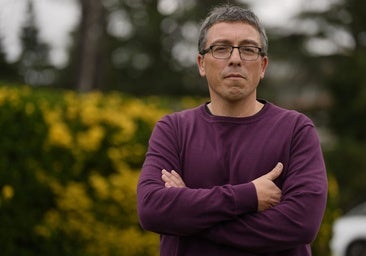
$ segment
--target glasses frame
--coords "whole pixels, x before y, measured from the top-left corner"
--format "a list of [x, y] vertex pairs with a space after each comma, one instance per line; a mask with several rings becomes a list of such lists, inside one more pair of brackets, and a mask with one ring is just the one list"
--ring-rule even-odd
[[[238, 49], [241, 60], [250, 61], [256, 61], [259, 57], [260, 56], [265, 56], [264, 52], [262, 52], [262, 48], [257, 46], [240, 46], [222, 45], [212, 45], [200, 52], [201, 55], [204, 55], [208, 53], [209, 52], [211, 52], [212, 57], [216, 58], [217, 59], [230, 59], [235, 48]], [[247, 59], [243, 58], [240, 48], [253, 48], [258, 49], [257, 57], [254, 59]], [[213, 49], [216, 47], [220, 47], [218, 46], [231, 48], [230, 51], [230, 53], [228, 57], [222, 58], [215, 56], [214, 53]]]

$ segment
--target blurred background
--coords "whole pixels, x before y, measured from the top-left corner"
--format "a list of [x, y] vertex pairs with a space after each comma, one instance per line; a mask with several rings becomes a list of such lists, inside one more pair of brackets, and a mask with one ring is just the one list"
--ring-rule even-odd
[[[326, 161], [329, 183], [328, 206], [321, 229], [313, 246], [313, 255], [332, 255], [331, 248], [336, 255], [366, 255], [366, 234], [351, 235], [335, 243], [334, 224], [350, 210], [366, 201], [366, 17], [366, 2], [362, 0], [267, 0], [217, 1], [199, 0], [0, 0], [0, 131], [2, 135], [0, 146], [0, 236], [2, 255], [158, 255], [158, 236], [140, 229], [136, 214], [135, 187], [149, 137], [155, 122], [167, 113], [200, 104], [208, 97], [207, 86], [198, 73], [196, 63], [198, 31], [202, 20], [213, 6], [224, 3], [238, 4], [253, 9], [265, 25], [269, 39], [269, 69], [259, 88], [259, 97], [267, 99], [281, 106], [303, 112], [312, 118], [318, 129]], [[362, 218], [358, 218], [357, 227], [365, 225], [365, 209]], [[349, 246], [356, 241], [359, 254]], [[347, 235], [350, 231], [336, 231]]]

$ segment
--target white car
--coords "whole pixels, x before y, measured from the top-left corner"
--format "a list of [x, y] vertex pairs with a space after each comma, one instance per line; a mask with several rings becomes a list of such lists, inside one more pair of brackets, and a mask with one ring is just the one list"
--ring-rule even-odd
[[334, 222], [333, 227], [333, 236], [330, 242], [330, 247], [332, 252], [332, 256], [366, 256], [366, 202], [349, 211], [346, 215], [345, 215]]

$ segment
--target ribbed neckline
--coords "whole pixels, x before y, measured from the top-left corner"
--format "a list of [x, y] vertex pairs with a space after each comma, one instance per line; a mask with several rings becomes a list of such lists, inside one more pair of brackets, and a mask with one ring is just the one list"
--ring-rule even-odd
[[218, 116], [211, 114], [207, 106], [208, 102], [205, 103], [200, 106], [200, 111], [205, 120], [209, 122], [233, 123], [244, 124], [254, 122], [261, 119], [265, 114], [267, 112], [271, 105], [271, 103], [267, 102], [268, 101], [261, 99], [257, 100], [264, 104], [263, 108], [258, 112], [255, 114], [251, 116], [245, 117], [236, 117]]

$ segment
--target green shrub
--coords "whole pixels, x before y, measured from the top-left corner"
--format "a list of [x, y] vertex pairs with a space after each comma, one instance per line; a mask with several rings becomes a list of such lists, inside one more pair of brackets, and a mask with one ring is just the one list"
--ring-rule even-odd
[[0, 238], [2, 242], [2, 255], [158, 255], [158, 236], [141, 230], [137, 221], [135, 192], [139, 169], [143, 161], [148, 139], [154, 124], [167, 111], [157, 105], [153, 99], [143, 101], [117, 93], [102, 94], [98, 93], [78, 94], [71, 92], [41, 91], [23, 87], [0, 87], [0, 129], [2, 136], [0, 147], [0, 216], [2, 224], [0, 231]]

